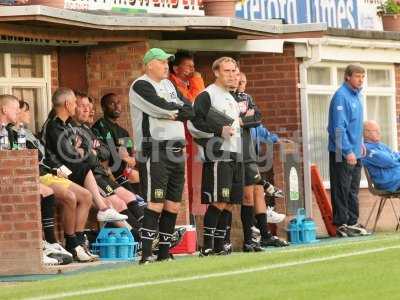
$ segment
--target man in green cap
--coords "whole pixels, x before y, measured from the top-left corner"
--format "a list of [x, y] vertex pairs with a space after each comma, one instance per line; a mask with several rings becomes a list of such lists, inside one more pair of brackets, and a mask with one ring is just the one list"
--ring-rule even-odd
[[159, 249], [157, 261], [170, 260], [169, 249], [180, 205], [185, 179], [185, 157], [184, 153], [185, 143], [184, 121], [194, 117], [192, 103], [183, 97], [168, 78], [168, 60], [173, 59], [173, 55], [169, 54], [158, 48], [152, 48], [145, 54], [143, 61], [145, 65], [145, 74], [134, 81], [130, 88], [129, 95], [130, 108], [134, 131], [134, 144], [139, 170], [142, 193], [146, 198], [148, 205], [145, 210], [141, 232], [142, 244], [142, 254], [141, 263], [148, 263], [154, 261], [152, 254], [152, 242], [159, 231]]

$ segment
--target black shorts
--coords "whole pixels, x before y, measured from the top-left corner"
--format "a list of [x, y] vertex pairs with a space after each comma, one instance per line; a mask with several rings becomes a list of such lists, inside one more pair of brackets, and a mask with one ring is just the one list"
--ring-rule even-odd
[[257, 163], [253, 162], [248, 162], [250, 163], [244, 163], [244, 172], [245, 182], [245, 186], [249, 186], [257, 184], [262, 180], [261, 175], [259, 171]]
[[147, 202], [162, 203], [166, 200], [177, 202], [181, 202], [185, 179], [185, 157], [183, 149], [161, 149], [156, 153], [151, 154], [150, 157], [146, 157], [144, 162], [139, 162], [139, 174], [142, 194], [144, 195]]
[[66, 165], [72, 172], [72, 174], [68, 176], [68, 179], [80, 186], [84, 187], [84, 182], [88, 173], [91, 169], [88, 163], [83, 162], [79, 164], [74, 164]]
[[100, 194], [104, 197], [107, 197], [113, 195], [115, 191], [120, 185], [116, 182], [114, 181], [110, 178], [106, 176], [102, 175], [95, 175], [95, 179], [99, 189]]
[[224, 202], [234, 204], [240, 204], [243, 198], [244, 172], [243, 163], [232, 161], [215, 161], [211, 162], [203, 162], [202, 181], [202, 191], [201, 204], [209, 204], [217, 202]]

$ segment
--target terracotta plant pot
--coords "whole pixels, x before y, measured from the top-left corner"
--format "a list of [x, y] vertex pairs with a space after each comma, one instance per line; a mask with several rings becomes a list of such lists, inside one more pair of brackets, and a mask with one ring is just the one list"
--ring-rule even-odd
[[383, 15], [382, 18], [383, 27], [384, 31], [396, 31], [400, 32], [400, 15]]
[[64, 8], [64, 0], [31, 0], [30, 3], [30, 5], [39, 5], [50, 6], [60, 8]]
[[203, 3], [206, 17], [207, 16], [218, 16], [235, 17], [235, 9], [236, 3], [239, 1], [235, 0], [203, 0]]

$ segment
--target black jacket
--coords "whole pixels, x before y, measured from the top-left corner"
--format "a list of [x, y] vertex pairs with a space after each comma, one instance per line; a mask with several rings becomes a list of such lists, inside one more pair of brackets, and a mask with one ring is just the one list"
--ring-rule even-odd
[[[108, 173], [101, 163], [101, 161], [107, 161], [110, 157], [110, 153], [106, 145], [100, 140], [97, 137], [94, 133], [91, 128], [84, 124], [78, 126], [79, 133], [82, 138], [82, 147], [85, 152], [85, 157], [87, 157], [86, 161], [89, 165], [94, 174], [97, 175], [108, 176]], [[95, 150], [96, 154], [92, 151]]]
[[[242, 128], [242, 136], [243, 162], [256, 162], [256, 156], [254, 144], [252, 140], [250, 129], [257, 126], [261, 124], [262, 118], [261, 112], [256, 105], [253, 99], [250, 95], [246, 93], [241, 92], [239, 93], [232, 93], [235, 99], [238, 103], [241, 111], [241, 117], [243, 125]], [[254, 109], [254, 116], [245, 116], [248, 110]]]
[[57, 115], [53, 118], [48, 120], [44, 125], [42, 132], [42, 141], [44, 142], [46, 155], [53, 155], [54, 161], [58, 164], [67, 166], [72, 172], [76, 172], [86, 167], [85, 156], [83, 159], [75, 148], [77, 139], [81, 137], [78, 129], [70, 118], [64, 122]]
[[104, 117], [99, 119], [98, 119], [92, 127], [93, 133], [100, 139], [102, 143], [107, 149], [109, 153], [109, 157], [105, 159], [102, 159], [99, 157], [102, 161], [108, 160], [113, 174], [116, 178], [122, 175], [124, 171], [128, 164], [120, 158], [118, 152], [119, 147], [125, 147], [130, 155], [133, 156], [133, 142], [129, 135], [128, 131], [120, 126], [116, 123]]

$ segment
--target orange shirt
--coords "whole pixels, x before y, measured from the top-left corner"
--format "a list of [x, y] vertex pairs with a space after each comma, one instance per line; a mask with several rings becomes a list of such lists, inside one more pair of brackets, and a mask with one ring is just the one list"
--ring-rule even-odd
[[170, 74], [170, 78], [169, 78], [183, 96], [192, 102], [194, 102], [197, 95], [205, 89], [204, 82], [201, 76], [195, 76], [189, 79], [188, 81], [188, 85], [180, 79], [175, 75], [174, 74]]

